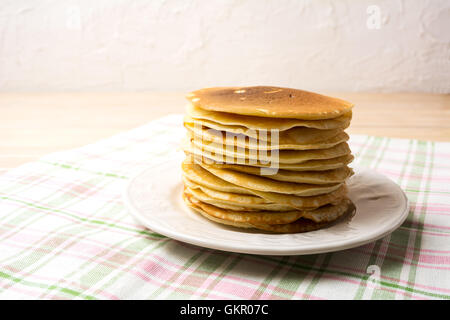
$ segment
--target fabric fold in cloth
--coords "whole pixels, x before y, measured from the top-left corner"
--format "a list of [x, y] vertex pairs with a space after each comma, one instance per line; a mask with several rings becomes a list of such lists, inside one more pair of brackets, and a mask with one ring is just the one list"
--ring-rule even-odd
[[122, 201], [122, 194], [129, 178], [149, 167], [163, 162], [179, 151], [184, 134], [183, 115], [175, 114], [153, 121], [146, 125], [78, 149], [55, 153], [8, 171], [0, 176], [0, 299], [322, 299], [450, 299], [450, 143], [386, 138], [351, 134], [349, 143], [355, 158], [353, 166], [370, 168], [384, 174], [400, 185], [410, 200], [411, 210], [405, 223], [396, 231], [380, 240], [357, 248], [325, 254], [283, 257], [247, 255], [210, 250], [171, 240], [139, 225], [128, 213]]

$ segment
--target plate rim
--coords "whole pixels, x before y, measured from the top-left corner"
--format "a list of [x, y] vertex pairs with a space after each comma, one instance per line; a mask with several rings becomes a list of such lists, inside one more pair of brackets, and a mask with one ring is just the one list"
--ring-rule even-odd
[[[135, 180], [139, 178], [147, 172], [168, 163], [164, 162], [147, 168], [130, 178], [123, 190], [122, 195], [122, 199], [127, 209], [131, 216], [146, 228], [154, 232], [178, 241], [205, 248], [227, 252], [261, 255], [286, 256], [316, 254], [340, 251], [362, 246], [380, 239], [390, 234], [403, 224], [408, 216], [410, 208], [410, 203], [405, 193], [398, 184], [388, 177], [374, 170], [367, 168], [355, 168], [355, 176], [362, 171], [368, 171], [383, 177], [395, 185], [404, 200], [405, 207], [403, 211], [391, 226], [374, 235], [370, 234], [355, 239], [351, 238], [336, 245], [328, 244], [319, 245], [312, 248], [294, 248], [278, 250], [260, 248], [240, 247], [220, 243], [214, 244], [203, 239], [180, 233], [169, 228], [157, 225], [150, 227], [146, 220], [136, 207], [132, 204], [128, 193], [131, 186]], [[183, 203], [186, 209], [194, 211], [187, 206]]]

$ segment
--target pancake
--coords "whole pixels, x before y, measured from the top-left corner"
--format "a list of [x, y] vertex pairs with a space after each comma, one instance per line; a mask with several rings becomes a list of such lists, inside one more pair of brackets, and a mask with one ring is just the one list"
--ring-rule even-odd
[[225, 219], [221, 219], [207, 213], [200, 206], [200, 202], [193, 197], [188, 195], [184, 192], [182, 195], [184, 201], [187, 205], [189, 207], [206, 218], [210, 220], [220, 224], [227, 225], [239, 228], [253, 228], [253, 226], [248, 223], [243, 222], [231, 221]]
[[309, 120], [319, 120], [336, 118], [352, 110], [353, 104], [343, 100], [311, 92], [296, 89], [268, 86], [254, 86], [252, 87], [220, 87], [200, 89], [189, 93], [186, 97], [194, 107], [206, 110], [253, 116], [276, 118], [283, 118]]
[[265, 141], [269, 141], [276, 140], [272, 138], [272, 131], [279, 136], [276, 137], [281, 144], [312, 144], [321, 142], [332, 138], [341, 133], [342, 133], [342, 129], [336, 129], [322, 130], [313, 128], [299, 127], [295, 127], [284, 131], [280, 131], [276, 128], [272, 128], [271, 130], [257, 130], [251, 129], [241, 126], [226, 126], [209, 121], [201, 120], [194, 120], [188, 117], [184, 117], [184, 125], [192, 130], [196, 127], [207, 127], [205, 128], [230, 133], [228, 134], [244, 135], [255, 139], [259, 139]]
[[[222, 131], [188, 123], [184, 123], [190, 138], [196, 139], [203, 143], [203, 141], [229, 145], [235, 145], [242, 148], [265, 150], [273, 150], [277, 149], [282, 150], [309, 150], [330, 148], [342, 142], [348, 141], [349, 137], [345, 132], [341, 131], [331, 137], [332, 138], [325, 137], [324, 140], [313, 142], [304, 138], [307, 137], [300, 134], [292, 138], [289, 136], [279, 136], [278, 143], [274, 141], [271, 142], [270, 135], [268, 140], [262, 140], [254, 137], [250, 137], [244, 134], [238, 134]], [[335, 134], [334, 130], [330, 130]]]
[[[353, 174], [353, 170], [346, 166], [337, 169], [322, 171], [295, 171], [280, 169], [273, 174], [264, 175], [264, 177], [275, 180], [288, 182], [303, 183], [319, 184], [342, 183]], [[219, 169], [229, 169], [235, 171], [256, 175], [261, 175], [261, 170], [257, 167], [229, 164], [225, 164], [217, 167]]]
[[301, 218], [291, 223], [279, 225], [274, 225], [264, 224], [254, 225], [253, 227], [260, 230], [268, 231], [276, 233], [296, 233], [307, 232], [326, 228], [336, 224], [336, 223], [349, 216], [353, 216], [356, 209], [354, 204], [349, 200], [347, 198], [346, 207], [341, 207], [341, 210], [336, 213], [337, 219], [330, 221], [325, 221], [317, 222], [305, 218]]
[[339, 202], [335, 204], [329, 204], [321, 207], [315, 210], [307, 211], [303, 211], [303, 218], [311, 220], [315, 222], [328, 222], [333, 221], [337, 219], [345, 213], [351, 208], [355, 206], [351, 201], [351, 200], [345, 197]]
[[286, 194], [291, 194], [301, 196], [311, 196], [329, 193], [339, 188], [343, 183], [325, 184], [316, 184], [296, 183], [273, 180], [265, 177], [235, 171], [228, 169], [219, 169], [213, 166], [202, 163], [201, 167], [221, 179], [236, 185], [252, 190], [267, 192], [272, 192]]
[[[354, 160], [354, 156], [350, 154], [350, 155], [343, 156], [330, 159], [320, 160], [311, 160], [295, 164], [286, 164], [280, 163], [276, 164], [279, 169], [282, 169], [294, 171], [322, 171], [336, 169], [347, 165]], [[197, 155], [187, 152], [186, 153], [189, 159], [193, 164], [195, 158], [195, 162], [204, 162], [208, 164], [213, 164], [219, 168], [225, 165], [233, 164], [243, 165], [260, 168], [269, 168], [270, 164], [258, 162], [250, 161], [247, 159], [235, 158], [228, 162], [224, 162], [223, 156], [211, 154], [207, 156], [203, 155]]]
[[185, 160], [182, 164], [182, 176], [186, 179], [202, 186], [207, 187], [211, 189], [229, 193], [234, 193], [248, 195], [255, 195], [255, 193], [248, 189], [235, 185], [217, 177], [197, 164], [188, 163]]
[[294, 233], [311, 231], [330, 226], [356, 210], [354, 205], [347, 197], [348, 189], [345, 182], [354, 172], [348, 165], [354, 159], [348, 144], [349, 136], [344, 131], [351, 123], [353, 104], [340, 99], [302, 90], [269, 86], [221, 87], [200, 89], [189, 93], [186, 97], [189, 102], [183, 124], [187, 131], [187, 135], [181, 146], [187, 157], [181, 165], [184, 188], [183, 199], [189, 207], [208, 219], [220, 224], [274, 233]]
[[224, 112], [209, 111], [188, 104], [187, 111], [188, 116], [195, 120], [204, 120], [223, 125], [244, 127], [255, 130], [268, 130], [276, 128], [281, 131], [297, 127], [303, 127], [320, 129], [324, 130], [333, 129], [344, 129], [348, 127], [352, 118], [352, 110], [336, 118], [324, 120], [310, 120], [288, 119], [283, 119], [262, 117], [248, 116]]
[[190, 194], [202, 202], [210, 204], [220, 208], [233, 210], [236, 211], [262, 211], [260, 210], [269, 211], [291, 211], [296, 209], [290, 206], [273, 203], [251, 204], [246, 204], [244, 205], [225, 200], [216, 199], [203, 192], [201, 189], [192, 188], [186, 188], [185, 192]]
[[[240, 202], [239, 205], [244, 205], [249, 202], [245, 202], [241, 197], [248, 196], [257, 196], [269, 203], [275, 203], [289, 206], [301, 210], [310, 210], [327, 204], [336, 202], [346, 195], [347, 189], [344, 184], [335, 190], [329, 193], [316, 196], [299, 196], [288, 194], [284, 194], [272, 192], [266, 192], [248, 189], [244, 187], [236, 185], [219, 178], [201, 167], [200, 165], [183, 162], [182, 167], [183, 180], [185, 185], [192, 189], [198, 188], [214, 197], [218, 199], [228, 199], [235, 202]], [[254, 198], [245, 198], [245, 201], [249, 201], [253, 199], [254, 203], [264, 203]]]
[[222, 201], [232, 204], [237, 205], [245, 206], [250, 208], [255, 205], [261, 205], [272, 204], [274, 203], [258, 196], [242, 194], [238, 193], [232, 193], [215, 190], [205, 186], [198, 184], [183, 176], [183, 182], [186, 187], [194, 191], [198, 190], [200, 191], [210, 198], [215, 200]]
[[261, 225], [254, 225], [254, 228], [275, 233], [285, 233], [283, 234], [292, 233], [300, 233], [313, 231], [326, 228], [336, 224], [345, 218], [353, 215], [356, 209], [353, 203], [349, 202], [347, 209], [341, 213], [341, 214], [337, 219], [332, 221], [328, 221], [316, 222], [305, 218], [301, 218], [292, 223], [281, 225], [267, 225], [269, 224]]
[[252, 149], [227, 147], [221, 144], [215, 143], [204, 144], [196, 139], [190, 139], [190, 141], [185, 141], [182, 147], [185, 151], [196, 155], [210, 157], [215, 154], [215, 155], [222, 155], [222, 161], [230, 162], [236, 159], [248, 159], [250, 163], [266, 162], [267, 164], [274, 163], [279, 163], [290, 164], [299, 163], [310, 160], [319, 160], [330, 159], [350, 154], [350, 150], [346, 141], [327, 149], [307, 150], [275, 150], [275, 153], [271, 150], [263, 152], [260, 150]]
[[306, 213], [302, 211], [292, 211], [275, 213], [262, 211], [256, 212], [248, 212], [225, 210], [203, 202], [197, 199], [189, 193], [183, 193], [183, 198], [188, 206], [205, 217], [215, 222], [240, 228], [252, 228], [279, 233], [289, 233], [310, 231], [325, 227], [353, 210], [353, 205], [350, 200], [344, 199], [339, 203], [335, 205], [329, 205], [307, 213], [310, 215], [314, 213], [318, 217], [318, 221], [311, 220], [302, 216]]
[[280, 212], [262, 211], [255, 212], [241, 211], [225, 210], [205, 203], [197, 199], [189, 193], [184, 192], [185, 198], [192, 204], [206, 212], [208, 214], [220, 219], [226, 220], [232, 222], [255, 224], [286, 224], [298, 220], [302, 215], [302, 211], [297, 210], [293, 211]]

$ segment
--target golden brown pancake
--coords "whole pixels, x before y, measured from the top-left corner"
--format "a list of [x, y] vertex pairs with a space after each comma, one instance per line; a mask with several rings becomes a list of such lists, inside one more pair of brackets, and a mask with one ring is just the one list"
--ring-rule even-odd
[[310, 196], [326, 194], [338, 189], [343, 183], [315, 184], [297, 183], [273, 180], [262, 176], [249, 174], [228, 169], [220, 169], [213, 166], [202, 163], [201, 167], [219, 178], [233, 184], [253, 190], [265, 192], [272, 192], [286, 194], [291, 194], [299, 196]]
[[231, 222], [263, 224], [284, 224], [292, 222], [302, 217], [303, 212], [298, 210], [282, 212], [262, 211], [253, 212], [243, 211], [225, 210], [203, 202], [197, 199], [191, 194], [185, 191], [184, 194], [191, 204], [193, 204], [209, 214], [217, 218], [227, 220]]
[[[303, 162], [295, 164], [290, 164], [278, 163], [279, 170], [280, 169], [295, 171], [322, 171], [335, 169], [340, 168], [347, 165], [353, 161], [354, 156], [350, 154], [348, 155], [334, 158], [330, 159], [320, 160], [310, 160]], [[188, 158], [191, 163], [198, 162], [204, 162], [208, 164], [213, 164], [220, 168], [222, 165], [235, 164], [250, 166], [253, 166], [259, 168], [267, 168], [271, 166], [266, 163], [255, 163], [243, 158], [237, 158], [230, 162], [224, 162], [222, 155], [215, 155], [211, 154], [210, 157], [203, 156], [199, 156], [189, 152], [185, 152]]]
[[227, 127], [223, 125], [215, 125], [212, 123], [206, 123], [202, 120], [198, 121], [186, 117], [184, 121], [184, 125], [189, 131], [204, 135], [208, 133], [225, 138], [227, 137], [232, 138], [236, 137], [242, 140], [247, 140], [250, 138], [257, 140], [272, 142], [271, 144], [276, 145], [274, 140], [278, 139], [278, 144], [291, 145], [291, 149], [305, 148], [305, 146], [311, 145], [313, 150], [315, 144], [320, 144], [337, 136], [341, 136], [340, 142], [345, 140], [341, 137], [344, 135], [348, 139], [347, 135], [343, 131], [339, 129], [321, 130], [312, 128], [296, 127], [283, 131], [277, 131], [273, 132], [278, 136], [273, 139], [271, 130], [254, 130], [236, 126], [231, 127]]
[[331, 159], [342, 156], [349, 155], [351, 151], [347, 143], [343, 142], [327, 149], [301, 150], [281, 150], [276, 153], [272, 150], [267, 150], [263, 152], [260, 150], [241, 148], [228, 148], [224, 145], [215, 143], [203, 144], [196, 139], [190, 139], [191, 141], [186, 140], [182, 147], [186, 152], [201, 156], [212, 157], [215, 155], [221, 155], [222, 157], [221, 161], [231, 162], [238, 158], [251, 160], [250, 163], [256, 163], [260, 162], [265, 163], [272, 163], [295, 164], [311, 160], [320, 160]]
[[[254, 203], [275, 203], [289, 206], [301, 210], [310, 210], [331, 203], [335, 203], [345, 196], [347, 192], [345, 184], [340, 186], [335, 190], [331, 192], [319, 195], [311, 196], [301, 196], [290, 194], [286, 194], [274, 192], [260, 191], [233, 184], [218, 177], [196, 164], [190, 164], [183, 162], [182, 167], [183, 181], [185, 185], [191, 189], [200, 189], [207, 194], [217, 199], [224, 199], [234, 203], [238, 203], [242, 206]], [[251, 196], [256, 196], [266, 200], [263, 202]]]
[[[280, 169], [273, 173], [264, 175], [264, 177], [275, 180], [282, 181], [300, 183], [322, 184], [337, 183], [343, 182], [353, 174], [353, 170], [347, 166], [336, 169], [323, 171], [295, 171]], [[257, 167], [246, 166], [233, 164], [223, 164], [225, 165], [215, 166], [219, 169], [228, 169], [240, 172], [256, 175], [261, 175], [261, 169]]]
[[[191, 194], [184, 192], [183, 199], [187, 205], [205, 217], [215, 222], [241, 228], [252, 228], [279, 233], [295, 233], [316, 230], [330, 225], [335, 221], [354, 211], [354, 204], [348, 199], [344, 199], [339, 203], [335, 205], [328, 205], [310, 212], [296, 211], [281, 212], [277, 213], [260, 211], [254, 212], [226, 210], [203, 202], [197, 199]], [[303, 214], [311, 215], [317, 214], [317, 221], [309, 219]]]
[[291, 223], [287, 224], [274, 225], [262, 224], [254, 225], [255, 228], [276, 233], [299, 233], [312, 231], [329, 227], [335, 224], [345, 218], [349, 216], [353, 216], [356, 209], [354, 205], [351, 201], [347, 199], [347, 207], [343, 210], [338, 212], [336, 220], [325, 220], [320, 222], [316, 222], [312, 220], [305, 218], [301, 218]]
[[347, 142], [349, 136], [343, 131], [349, 126], [352, 116], [352, 104], [346, 101], [307, 91], [271, 86], [254, 86], [250, 87], [219, 87], [202, 89], [188, 93], [187, 98], [190, 103], [183, 122], [188, 132], [182, 146], [187, 158], [182, 162], [183, 198], [187, 206], [208, 219], [221, 224], [276, 233], [293, 233], [311, 231], [329, 226], [356, 209], [347, 196], [346, 180], [354, 171], [346, 165], [354, 159]]
[[276, 211], [280, 212], [285, 211], [292, 211], [296, 208], [290, 206], [273, 203], [269, 203], [248, 205], [241, 205], [238, 203], [232, 203], [231, 201], [223, 200], [219, 200], [209, 196], [200, 189], [190, 188], [186, 187], [185, 192], [192, 195], [199, 200], [205, 203], [213, 205], [220, 208], [233, 210], [236, 211], [247, 211], [251, 212], [264, 210], [265, 211]]
[[[325, 149], [330, 148], [342, 142], [348, 141], [349, 137], [346, 133], [342, 131], [336, 135], [330, 138], [324, 137], [325, 140], [313, 143], [308, 141], [301, 143], [297, 140], [300, 140], [300, 136], [295, 136], [295, 141], [289, 136], [285, 140], [284, 135], [280, 135], [277, 143], [247, 136], [243, 134], [238, 134], [207, 128], [186, 123], [184, 124], [188, 132], [189, 138], [197, 139], [203, 142], [208, 143], [212, 142], [227, 145], [235, 145], [241, 148], [265, 150], [304, 150]], [[303, 136], [301, 140], [306, 140]]]
[[229, 126], [243, 126], [249, 129], [258, 130], [268, 130], [276, 128], [281, 131], [287, 130], [296, 127], [301, 127], [314, 128], [323, 130], [336, 129], [344, 129], [348, 127], [352, 118], [352, 110], [336, 118], [321, 120], [304, 120], [296, 119], [274, 118], [240, 115], [231, 113], [206, 110], [199, 108], [189, 104], [187, 107], [187, 114], [190, 118], [207, 122]]
[[284, 118], [310, 120], [319, 120], [336, 118], [352, 110], [353, 104], [343, 100], [311, 92], [296, 89], [268, 86], [253, 86], [251, 87], [218, 87], [202, 89], [191, 92], [185, 97], [190, 101], [193, 106], [206, 110], [253, 116], [276, 118]]

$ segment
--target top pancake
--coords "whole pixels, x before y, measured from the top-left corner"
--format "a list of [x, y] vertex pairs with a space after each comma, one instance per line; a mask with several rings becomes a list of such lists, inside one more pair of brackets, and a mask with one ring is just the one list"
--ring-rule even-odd
[[353, 104], [342, 100], [306, 91], [294, 89], [268, 86], [254, 86], [252, 87], [221, 87], [207, 88], [194, 91], [190, 93], [186, 96], [193, 106], [206, 110], [225, 112], [244, 115], [277, 118], [284, 118], [310, 120], [319, 120], [336, 118], [352, 110]]
[[335, 129], [344, 129], [348, 127], [352, 118], [352, 110], [336, 118], [321, 120], [307, 120], [278, 118], [272, 118], [253, 116], [242, 115], [224, 112], [219, 112], [202, 109], [189, 104], [187, 107], [187, 115], [191, 118], [198, 121], [209, 123], [220, 124], [228, 127], [233, 126], [245, 127], [249, 129], [258, 130], [264, 130], [277, 129], [281, 131], [288, 130], [297, 127], [304, 127], [324, 130]]

